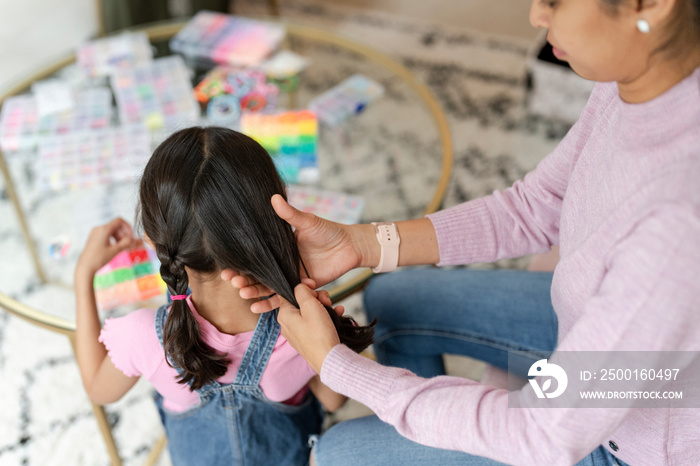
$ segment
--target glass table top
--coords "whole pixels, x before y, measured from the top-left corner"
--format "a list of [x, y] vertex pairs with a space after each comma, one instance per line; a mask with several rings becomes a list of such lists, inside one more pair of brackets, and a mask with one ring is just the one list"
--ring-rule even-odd
[[[355, 74], [361, 74], [381, 84], [384, 89], [383, 95], [343, 123], [333, 127], [321, 125], [319, 129], [318, 150], [319, 180], [309, 186], [314, 189], [358, 196], [364, 203], [359, 222], [392, 221], [419, 217], [438, 208], [450, 174], [452, 149], [448, 128], [441, 110], [429, 91], [401, 65], [378, 51], [375, 47], [346, 39], [330, 31], [286, 23], [287, 36], [282, 46], [308, 59], [308, 66], [300, 76], [298, 90], [278, 97], [278, 109], [303, 110], [313, 98]], [[71, 291], [73, 269], [90, 229], [118, 215], [130, 222], [134, 221], [138, 178], [80, 189], [48, 190], [38, 182], [41, 168], [37, 149], [3, 153], [33, 246], [38, 267], [27, 263], [32, 257], [9, 250], [0, 250], [0, 257], [15, 258], [1, 266], [18, 270], [9, 289], [0, 285], [0, 293], [10, 293], [20, 301], [39, 309], [39, 313], [63, 319], [69, 328], [75, 318]], [[0, 99], [26, 92], [32, 83], [47, 76], [58, 76], [69, 80], [78, 72], [73, 56], [55, 63], [20, 84]], [[169, 56], [168, 39], [185, 24], [171, 22], [152, 25], [140, 29], [149, 34], [158, 56]], [[331, 294], [337, 297], [349, 294], [372, 274], [366, 270], [358, 270], [330, 285]], [[192, 68], [194, 85], [207, 70]], [[28, 293], [16, 291], [30, 289], [37, 292], [44, 298], [30, 298]], [[162, 131], [153, 137], [154, 144], [166, 137], [168, 133]], [[147, 305], [163, 302], [162, 296]], [[0, 243], [0, 247], [9, 248], [9, 243]], [[62, 298], [54, 301], [51, 293]]]

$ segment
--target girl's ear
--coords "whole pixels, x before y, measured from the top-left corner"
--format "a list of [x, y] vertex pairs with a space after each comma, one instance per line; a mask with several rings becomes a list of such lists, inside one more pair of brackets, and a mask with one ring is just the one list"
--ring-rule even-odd
[[229, 268], [225, 269], [220, 272], [220, 278], [224, 281], [230, 282], [234, 277], [239, 276], [241, 276], [239, 272], [233, 269]]

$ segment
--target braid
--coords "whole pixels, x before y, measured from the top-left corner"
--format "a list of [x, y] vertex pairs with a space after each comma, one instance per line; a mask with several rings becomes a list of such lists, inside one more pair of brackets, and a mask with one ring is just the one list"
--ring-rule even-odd
[[[224, 355], [218, 353], [203, 342], [200, 337], [199, 326], [186, 301], [182, 300], [174, 300], [165, 322], [163, 340], [167, 363], [172, 366], [171, 362], [181, 370], [179, 383], [188, 383], [193, 391], [202, 387], [206, 383], [219, 378], [226, 373], [228, 361]], [[188, 278], [184, 265], [175, 257], [161, 252], [162, 248], [156, 248], [161, 264], [160, 273], [172, 295], [183, 295], [187, 293], [189, 285]]]

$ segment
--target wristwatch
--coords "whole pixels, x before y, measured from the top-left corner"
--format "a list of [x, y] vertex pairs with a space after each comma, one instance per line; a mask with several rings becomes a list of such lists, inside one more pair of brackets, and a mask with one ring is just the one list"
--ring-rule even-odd
[[379, 265], [371, 269], [375, 273], [391, 272], [397, 268], [399, 256], [399, 248], [400, 240], [396, 226], [393, 222], [373, 222], [377, 239], [381, 249]]

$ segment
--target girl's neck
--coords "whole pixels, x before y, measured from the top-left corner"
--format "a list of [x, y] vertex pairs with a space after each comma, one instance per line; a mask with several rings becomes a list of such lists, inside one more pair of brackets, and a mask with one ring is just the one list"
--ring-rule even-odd
[[618, 82], [619, 94], [622, 100], [628, 103], [641, 103], [649, 101], [665, 93], [692, 73], [696, 68], [700, 66], [700, 48], [696, 48], [692, 53], [685, 54], [672, 60], [664, 60], [660, 57], [654, 64], [651, 64], [643, 74], [629, 81], [623, 82]]
[[189, 273], [190, 281], [190, 287], [192, 291], [192, 302], [198, 314], [212, 324], [219, 331], [223, 333], [233, 335], [254, 330], [259, 316], [250, 312], [250, 305], [257, 300], [246, 300], [240, 297], [239, 291], [231, 286], [230, 282], [219, 279], [218, 274], [214, 277], [199, 277], [195, 274]]

